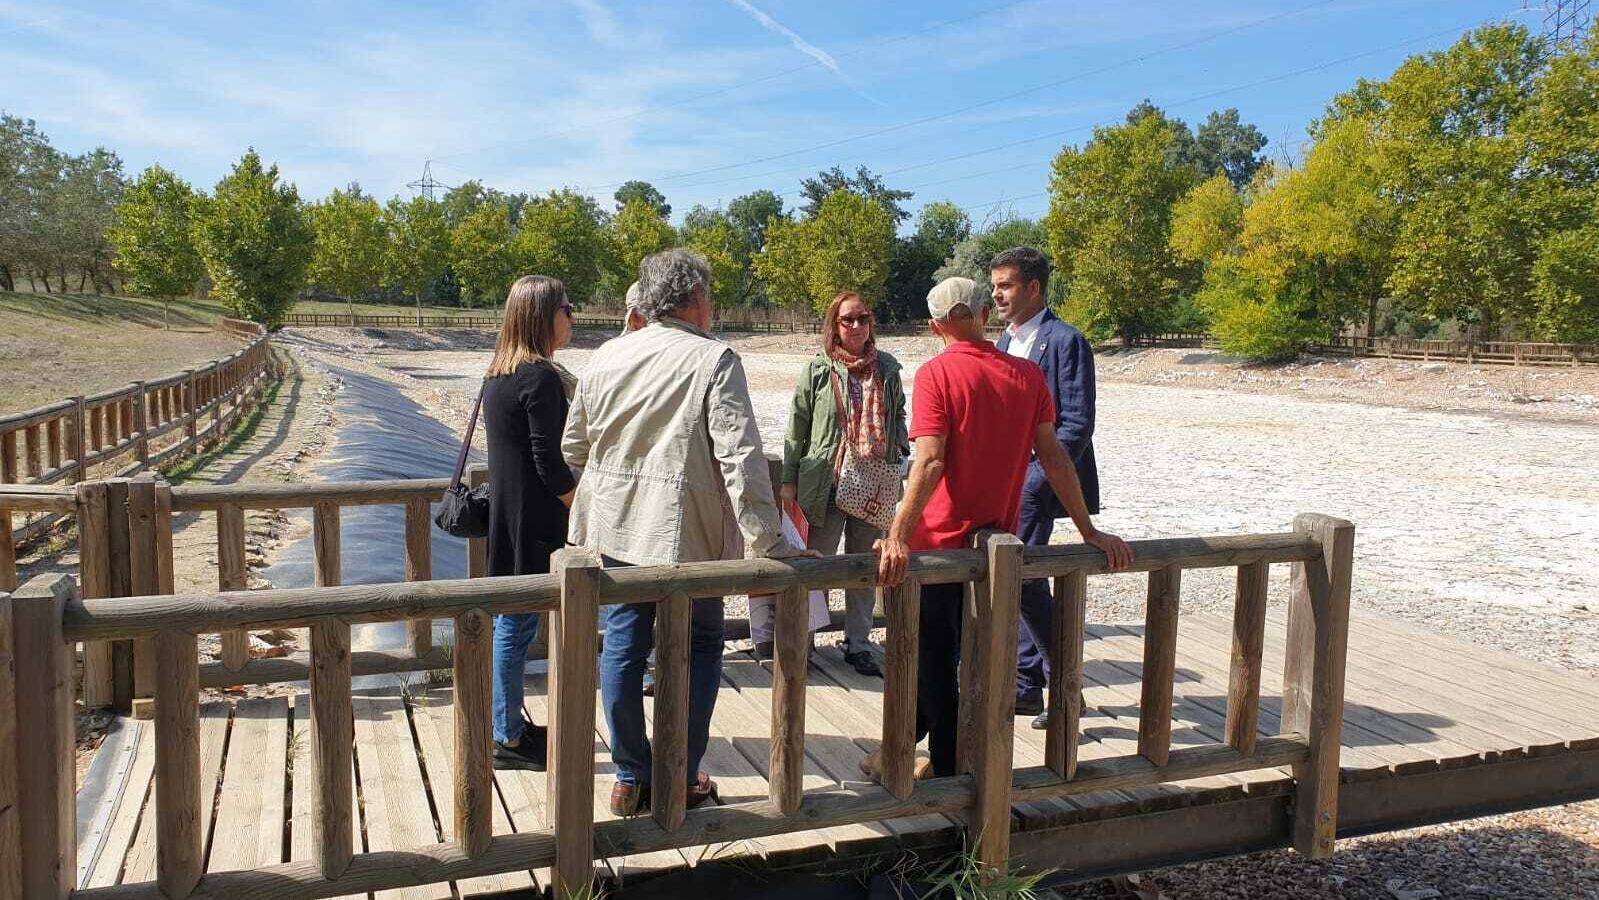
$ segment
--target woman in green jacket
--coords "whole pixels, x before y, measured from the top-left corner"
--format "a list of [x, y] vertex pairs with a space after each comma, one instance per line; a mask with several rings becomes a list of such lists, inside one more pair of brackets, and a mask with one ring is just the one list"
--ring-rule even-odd
[[[857, 456], [886, 461], [896, 472], [908, 450], [905, 396], [898, 361], [877, 349], [872, 313], [859, 295], [844, 291], [832, 299], [823, 319], [823, 353], [811, 359], [796, 386], [785, 447], [781, 493], [783, 501], [797, 503], [809, 523], [808, 547], [827, 555], [838, 553], [842, 537], [846, 554], [869, 552], [883, 531], [877, 526], [842, 511], [836, 503], [835, 472], [846, 439]], [[846, 591], [846, 640], [843, 646], [845, 660], [863, 675], [882, 676], [869, 642], [875, 593], [870, 588]], [[843, 398], [849, 409], [842, 415], [836, 398]]]

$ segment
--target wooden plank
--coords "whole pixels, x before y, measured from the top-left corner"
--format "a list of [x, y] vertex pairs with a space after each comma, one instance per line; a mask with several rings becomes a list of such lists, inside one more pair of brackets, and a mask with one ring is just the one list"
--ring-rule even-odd
[[1295, 519], [1295, 530], [1312, 534], [1323, 546], [1322, 560], [1293, 564], [1294, 591], [1289, 610], [1282, 707], [1283, 727], [1309, 736], [1311, 760], [1295, 766], [1294, 847], [1300, 854], [1319, 859], [1332, 856], [1336, 834], [1340, 733], [1342, 724], [1354, 527], [1348, 522], [1314, 514], [1302, 514]]
[[[355, 731], [360, 748], [359, 775], [368, 851], [404, 850], [435, 844], [441, 839], [433, 817], [403, 699], [396, 696], [360, 696], [353, 697]], [[452, 893], [447, 881], [375, 893], [375, 900], [450, 900]]]
[[[248, 588], [248, 572], [246, 558], [244, 509], [237, 504], [222, 504], [216, 511], [218, 570], [218, 589], [222, 591], [242, 591]], [[240, 629], [231, 629], [221, 633], [221, 658], [225, 668], [235, 672], [248, 662], [248, 632]]]
[[[194, 888], [205, 868], [204, 824], [209, 820], [209, 809], [202, 795], [202, 784], [196, 636], [185, 632], [167, 631], [153, 639], [155, 676], [158, 689], [155, 722], [155, 799], [158, 842], [157, 878], [164, 892], [173, 897], [184, 897]], [[283, 861], [275, 856], [267, 862]]]
[[1056, 642], [1056, 665], [1051, 669], [1048, 695], [1050, 723], [1046, 733], [1045, 757], [1047, 765], [1061, 777], [1070, 780], [1075, 774], [1081, 736], [1084, 646], [1086, 615], [1086, 574], [1079, 571], [1054, 579], [1053, 638]]
[[886, 635], [884, 683], [882, 693], [883, 707], [880, 756], [883, 785], [896, 797], [907, 798], [913, 789], [916, 747], [916, 702], [917, 690], [921, 586], [915, 578], [908, 578], [895, 588], [879, 589], [879, 599], [889, 618]]
[[30, 424], [24, 429], [25, 447], [25, 471], [28, 478], [37, 480], [41, 475], [43, 471], [41, 452], [41, 439], [40, 428], [38, 424]]
[[0, 483], [13, 484], [20, 482], [18, 475], [17, 433], [15, 429], [0, 430]]
[[28, 739], [17, 741], [17, 808], [19, 822], [22, 897], [68, 899], [76, 874], [74, 819], [74, 710], [72, 658], [61, 633], [62, 609], [75, 589], [71, 578], [63, 575], [40, 575], [21, 586], [12, 599], [12, 652], [14, 669], [25, 677], [15, 701], [15, 733]]
[[314, 582], [317, 587], [334, 586], [341, 584], [341, 560], [340, 507], [336, 502], [322, 501], [313, 505], [314, 575]]
[[1232, 659], [1229, 681], [1226, 728], [1227, 742], [1245, 755], [1253, 751], [1258, 727], [1260, 686], [1269, 567], [1261, 562], [1238, 567], [1232, 628], [1233, 632]]
[[808, 594], [804, 585], [787, 589], [778, 595], [774, 612], [774, 652], [771, 744], [770, 749], [770, 799], [782, 814], [791, 815], [799, 808], [803, 792], [805, 729], [805, 689], [811, 640], [808, 628]]
[[[291, 698], [293, 710], [293, 730], [290, 738], [292, 819], [290, 825], [290, 860], [297, 862], [313, 862], [316, 858], [316, 844], [313, 838], [315, 810], [312, 742], [310, 738], [312, 715], [310, 695], [298, 694]], [[362, 839], [358, 821], [351, 820], [352, 846], [362, 846]], [[356, 808], [354, 773], [347, 782], [351, 792], [350, 808]], [[368, 894], [362, 893], [358, 895], [348, 895], [338, 900], [367, 900]]]
[[49, 469], [53, 470], [61, 468], [63, 461], [63, 451], [61, 421], [60, 416], [49, 419], [45, 424], [46, 434], [46, 461]]
[[[231, 705], [221, 702], [203, 704], [199, 711], [200, 731], [200, 795], [202, 799], [201, 823], [206, 848], [211, 846], [214, 821], [210, 805], [215, 799], [221, 772], [223, 752], [228, 733], [231, 715]], [[155, 793], [152, 785], [149, 802], [145, 803], [136, 833], [128, 850], [121, 878], [123, 884], [151, 881], [157, 877], [157, 854]]]
[[[458, 616], [454, 620], [454, 674], [455, 694], [452, 789], [454, 814], [452, 836], [468, 856], [479, 855], [486, 850], [493, 836], [492, 812], [495, 801], [491, 767], [492, 729], [492, 692], [493, 618], [478, 609]], [[442, 786], [434, 794], [443, 793]]]
[[552, 568], [559, 576], [562, 594], [560, 614], [554, 617], [551, 646], [553, 713], [550, 722], [552, 748], [549, 765], [552, 824], [556, 837], [556, 859], [553, 875], [554, 900], [584, 896], [589, 892], [593, 875], [594, 839], [594, 769], [593, 746], [596, 683], [597, 605], [600, 568], [598, 558], [585, 551], [567, 548], [556, 552]]
[[[129, 516], [128, 498], [129, 484], [126, 478], [105, 479], [107, 515], [108, 598], [124, 598], [130, 596], [132, 583], [128, 520]], [[120, 709], [128, 709], [134, 694], [131, 642], [120, 639], [112, 645], [113, 703]]]
[[651, 814], [665, 831], [675, 831], [681, 824], [685, 813], [688, 773], [689, 668], [692, 601], [685, 594], [674, 594], [661, 601], [656, 608], [656, 641], [655, 686], [652, 714], [653, 732], [652, 743]]
[[1008, 865], [1010, 828], [1010, 795], [1014, 732], [1014, 691], [1023, 544], [1013, 535], [1000, 533], [988, 537], [986, 544], [988, 559], [987, 601], [983, 607], [978, 659], [981, 669], [977, 680], [980, 693], [975, 702], [978, 718], [977, 747], [976, 798], [968, 828], [974, 833], [977, 860], [985, 867], [1005, 871]]
[[[517, 834], [542, 832], [549, 827], [548, 779], [546, 774], [522, 770], [495, 771], [495, 777], [512, 827]], [[525, 677], [524, 709], [534, 721], [549, 722], [548, 710], [545, 702], [546, 680], [543, 675]], [[547, 864], [533, 869], [532, 873], [535, 883], [542, 888], [551, 884], [551, 873]]]
[[16, 547], [12, 524], [12, 510], [8, 507], [0, 506], [0, 592], [9, 592], [15, 590], [18, 585], [18, 579], [16, 565]]
[[[22, 844], [18, 776], [18, 724], [17, 720], [18, 674], [14, 653], [12, 600], [8, 593], [0, 592], [0, 897], [18, 898], [22, 896]], [[4, 542], [10, 543], [8, 533]]]
[[[435, 689], [425, 693], [411, 705], [410, 711], [429, 785], [443, 785], [453, 777], [454, 761], [451, 749], [455, 726], [453, 689]], [[527, 871], [515, 871], [479, 878], [463, 879], [456, 886], [463, 897], [477, 894], [534, 889], [535, 883]], [[491, 785], [492, 830], [497, 834], [511, 834], [516, 830], [505, 805], [500, 802]], [[440, 824], [449, 823], [454, 828], [455, 817], [454, 792], [436, 789], [432, 792]], [[445, 835], [446, 840], [455, 838], [454, 830]]]
[[229, 742], [223, 787], [217, 806], [217, 831], [225, 838], [214, 845], [208, 867], [210, 871], [252, 869], [288, 861], [284, 857], [286, 830], [284, 786], [288, 783], [286, 770], [289, 760], [289, 705], [286, 697], [244, 699], [235, 706], [232, 735]]
[[143, 723], [133, 723], [139, 730], [129, 773], [113, 812], [109, 815], [100, 851], [94, 861], [84, 886], [93, 888], [113, 885], [118, 882], [131, 849], [148, 799], [151, 795], [152, 779], [155, 767], [154, 726], [145, 727]]
[[310, 684], [312, 714], [310, 731], [313, 750], [315, 789], [312, 829], [317, 861], [323, 877], [336, 880], [350, 864], [354, 849], [352, 838], [354, 823], [352, 775], [354, 762], [350, 673], [349, 669], [350, 629], [347, 623], [333, 618], [315, 626], [311, 630], [312, 666]]
[[[431, 503], [425, 498], [411, 498], [405, 505], [405, 580], [410, 581], [430, 581], [432, 577], [431, 554]], [[417, 619], [407, 622], [407, 642], [414, 656], [425, 656], [432, 647], [432, 619]]]
[[1175, 673], [1176, 647], [1181, 570], [1172, 566], [1149, 574], [1139, 724], [1139, 753], [1157, 766], [1164, 765], [1170, 748], [1172, 704]]

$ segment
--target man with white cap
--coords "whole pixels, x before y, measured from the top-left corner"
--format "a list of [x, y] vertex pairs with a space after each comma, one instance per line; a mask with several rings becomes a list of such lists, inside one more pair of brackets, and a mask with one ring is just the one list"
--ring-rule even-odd
[[[937, 284], [927, 297], [932, 330], [944, 342], [945, 350], [921, 367], [915, 376], [909, 437], [916, 445], [906, 493], [887, 535], [877, 543], [880, 584], [892, 586], [904, 580], [910, 552], [965, 547], [972, 533], [984, 529], [1017, 531], [1021, 488], [1031, 456], [1036, 454], [1050, 483], [1087, 544], [1104, 551], [1111, 571], [1125, 568], [1132, 560], [1131, 548], [1117, 536], [1098, 531], [1091, 522], [1073, 464], [1055, 433], [1055, 407], [1039, 367], [1031, 362], [1000, 351], [983, 336], [989, 314], [987, 294], [971, 279], [954, 276]], [[958, 701], [957, 665], [959, 661], [963, 584], [924, 585], [921, 598], [917, 715], [918, 737], [928, 734], [932, 776], [954, 776]], [[862, 764], [869, 774], [878, 774], [875, 755]]]

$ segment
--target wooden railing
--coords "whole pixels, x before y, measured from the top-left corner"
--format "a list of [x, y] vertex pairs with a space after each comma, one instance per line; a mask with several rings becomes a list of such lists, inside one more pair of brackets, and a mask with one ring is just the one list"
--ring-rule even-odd
[[[155, 467], [192, 452], [224, 435], [276, 371], [268, 339], [258, 326], [227, 319], [229, 331], [253, 326], [252, 342], [232, 355], [179, 373], [0, 417], [0, 485], [24, 484], [45, 485], [86, 481], [97, 466], [112, 466], [114, 475], [124, 476]], [[16, 548], [51, 528], [57, 517], [37, 516], [12, 531], [12, 513], [21, 511], [0, 501], [0, 590], [16, 587], [7, 577]]]
[[1463, 341], [1387, 338], [1341, 337], [1317, 348], [1319, 352], [1336, 355], [1432, 360], [1457, 360], [1472, 363], [1523, 366], [1568, 366], [1599, 365], [1599, 345], [1587, 344], [1493, 341]]
[[[556, 555], [553, 574], [428, 582], [426, 529], [414, 525], [443, 482], [177, 488], [141, 479], [103, 485], [109, 499], [126, 489], [127, 535], [85, 552], [82, 587], [66, 576], [40, 576], [0, 603], [0, 657], [12, 655], [0, 682], [0, 741], [0, 797], [0, 895], [34, 898], [319, 898], [553, 866], [557, 897], [582, 896], [597, 857], [703, 845], [930, 813], [961, 816], [985, 866], [1004, 867], [1009, 856], [1010, 804], [1269, 767], [1294, 766], [1294, 846], [1313, 857], [1329, 855], [1337, 822], [1337, 776], [1354, 527], [1322, 515], [1300, 515], [1290, 533], [1135, 541], [1135, 571], [1147, 573], [1149, 591], [1137, 754], [1077, 762], [1087, 582], [1106, 570], [1103, 554], [1084, 546], [1025, 547], [1010, 534], [980, 534], [973, 549], [916, 554], [906, 583], [882, 594], [888, 617], [881, 785], [803, 791], [807, 590], [872, 586], [877, 565], [874, 555], [602, 569], [593, 553], [569, 547]], [[768, 800], [687, 810], [682, 789], [655, 796], [651, 815], [596, 824], [593, 819], [597, 609], [609, 603], [658, 603], [655, 785], [682, 785], [682, 773], [663, 769], [686, 758], [689, 603], [693, 597], [778, 593]], [[196, 635], [272, 628], [310, 628], [310, 652], [300, 676], [310, 682], [315, 859], [243, 871], [203, 873], [203, 823], [212, 799], [201, 795], [198, 694], [206, 668], [198, 663]], [[349, 635], [352, 624], [438, 619], [454, 622], [454, 817], [447, 841], [400, 851], [357, 853], [353, 842], [351, 678], [357, 673]], [[92, 646], [127, 641], [155, 696], [157, 881], [75, 891], [72, 650]], [[491, 616], [508, 612], [550, 613], [550, 815], [545, 830], [493, 835], [490, 758]], [[316, 588], [171, 595], [171, 516], [176, 510], [234, 512], [259, 506], [312, 508]], [[1226, 743], [1170, 748], [1180, 573], [1209, 566], [1238, 569]], [[958, 774], [919, 782], [912, 781], [920, 585], [966, 583]], [[1012, 770], [1013, 685], [1020, 588], [1025, 578], [1054, 578], [1059, 667], [1053, 679], [1045, 765]], [[402, 504], [407, 510], [408, 583], [340, 587], [339, 509], [355, 504]], [[1293, 566], [1280, 735], [1256, 740], [1268, 566]], [[125, 574], [137, 597], [92, 596]], [[480, 542], [470, 549], [471, 575], [483, 574]]]

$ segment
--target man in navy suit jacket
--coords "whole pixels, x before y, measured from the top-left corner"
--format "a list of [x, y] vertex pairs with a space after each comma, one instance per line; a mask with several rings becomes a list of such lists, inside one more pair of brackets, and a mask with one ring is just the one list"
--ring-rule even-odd
[[[1056, 432], [1074, 462], [1089, 513], [1100, 512], [1100, 491], [1092, 441], [1095, 421], [1095, 381], [1092, 349], [1084, 335], [1049, 311], [1045, 297], [1051, 263], [1038, 249], [1021, 247], [1001, 252], [989, 262], [995, 307], [1008, 326], [996, 346], [1002, 351], [1029, 359], [1041, 367], [1056, 407]], [[1017, 715], [1036, 715], [1032, 727], [1042, 729], [1049, 723], [1043, 697], [1055, 649], [1052, 634], [1052, 600], [1047, 581], [1037, 578], [1023, 583], [1018, 644]], [[1031, 461], [1023, 487], [1018, 538], [1028, 545], [1049, 545], [1055, 519], [1065, 515], [1036, 458]]]

